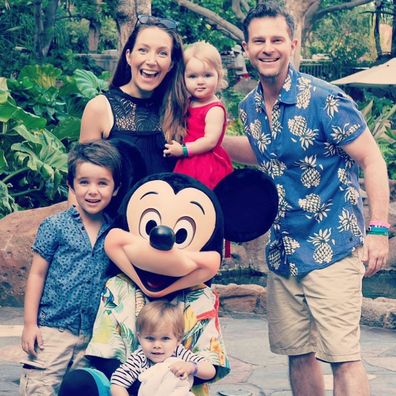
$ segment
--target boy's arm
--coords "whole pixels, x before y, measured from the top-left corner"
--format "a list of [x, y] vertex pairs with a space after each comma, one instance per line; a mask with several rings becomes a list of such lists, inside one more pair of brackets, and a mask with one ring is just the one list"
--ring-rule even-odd
[[29, 354], [36, 356], [35, 345], [36, 341], [40, 349], [44, 348], [40, 330], [38, 329], [37, 321], [39, 305], [43, 290], [49, 264], [47, 260], [46, 260], [37, 253], [33, 252], [33, 256], [32, 263], [27, 282], [24, 303], [24, 326], [21, 343], [24, 351]]

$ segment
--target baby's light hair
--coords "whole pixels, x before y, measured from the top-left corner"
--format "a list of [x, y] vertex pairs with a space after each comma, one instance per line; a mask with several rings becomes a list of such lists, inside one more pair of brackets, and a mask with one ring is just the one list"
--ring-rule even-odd
[[145, 305], [140, 312], [136, 321], [136, 330], [138, 334], [147, 333], [163, 328], [171, 329], [178, 342], [182, 340], [184, 333], [184, 318], [181, 306], [177, 305], [166, 300], [156, 300]]
[[226, 88], [228, 85], [225, 79], [225, 72], [223, 68], [222, 63], [221, 56], [218, 50], [211, 44], [207, 42], [203, 41], [199, 41], [192, 44], [188, 45], [184, 51], [184, 61], [186, 65], [190, 59], [194, 58], [198, 60], [215, 69], [218, 75], [218, 82], [217, 91]]

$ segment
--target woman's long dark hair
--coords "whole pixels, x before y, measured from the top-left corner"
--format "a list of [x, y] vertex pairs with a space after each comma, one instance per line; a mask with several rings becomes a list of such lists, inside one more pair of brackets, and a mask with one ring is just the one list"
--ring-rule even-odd
[[168, 28], [160, 23], [147, 23], [143, 24], [137, 23], [133, 31], [125, 44], [123, 49], [110, 85], [111, 88], [118, 88], [129, 83], [132, 77], [131, 68], [126, 59], [126, 53], [133, 50], [138, 34], [143, 30], [149, 28], [156, 27], [166, 32], [172, 39], [172, 51], [171, 56], [172, 66], [162, 82], [153, 92], [153, 98], [162, 98], [161, 111], [162, 127], [167, 141], [169, 141], [178, 134], [178, 130], [185, 127], [185, 120], [187, 109], [187, 102], [188, 94], [184, 80], [184, 73], [183, 46], [182, 41], [178, 33], [174, 30]]

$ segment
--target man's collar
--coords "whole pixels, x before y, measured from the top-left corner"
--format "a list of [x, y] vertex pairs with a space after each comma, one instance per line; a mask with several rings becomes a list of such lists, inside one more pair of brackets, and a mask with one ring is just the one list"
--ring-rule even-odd
[[[291, 64], [289, 66], [288, 74], [285, 80], [277, 100], [277, 102], [281, 102], [287, 104], [297, 104], [297, 85], [298, 73]], [[256, 111], [259, 112], [265, 111], [264, 102], [264, 97], [261, 82], [259, 82], [254, 93], [254, 99], [255, 103]]]

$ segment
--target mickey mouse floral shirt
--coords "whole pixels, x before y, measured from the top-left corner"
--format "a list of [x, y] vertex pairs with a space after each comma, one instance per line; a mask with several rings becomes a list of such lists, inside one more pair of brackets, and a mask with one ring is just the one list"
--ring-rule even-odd
[[279, 197], [279, 207], [277, 217], [270, 232], [270, 239], [266, 248], [267, 260], [270, 269], [280, 275], [301, 277], [313, 270], [326, 267], [349, 255], [355, 247], [363, 244], [364, 222], [358, 179], [358, 166], [344, 150], [343, 146], [353, 141], [364, 132], [367, 127], [362, 115], [357, 109], [355, 103], [339, 88], [306, 74], [300, 73], [289, 65], [289, 72], [272, 112], [272, 127], [266, 113], [262, 88], [260, 83], [240, 104], [240, 117], [261, 169], [273, 179], [276, 185]]
[[[137, 349], [139, 345], [136, 333], [136, 318], [144, 304], [149, 301], [127, 276], [120, 274], [109, 279], [104, 290], [94, 326], [92, 338], [86, 350], [86, 355], [104, 358], [114, 358], [124, 363], [130, 354]], [[215, 381], [227, 375], [230, 370], [229, 361], [225, 351], [224, 343], [221, 333], [218, 315], [219, 301], [218, 297], [209, 287], [202, 285], [195, 288], [182, 291], [175, 293], [172, 302], [183, 305], [185, 327], [182, 342], [183, 346], [207, 360], [217, 367], [216, 376], [211, 382]], [[207, 383], [193, 386], [192, 391], [195, 396], [209, 396]]]

